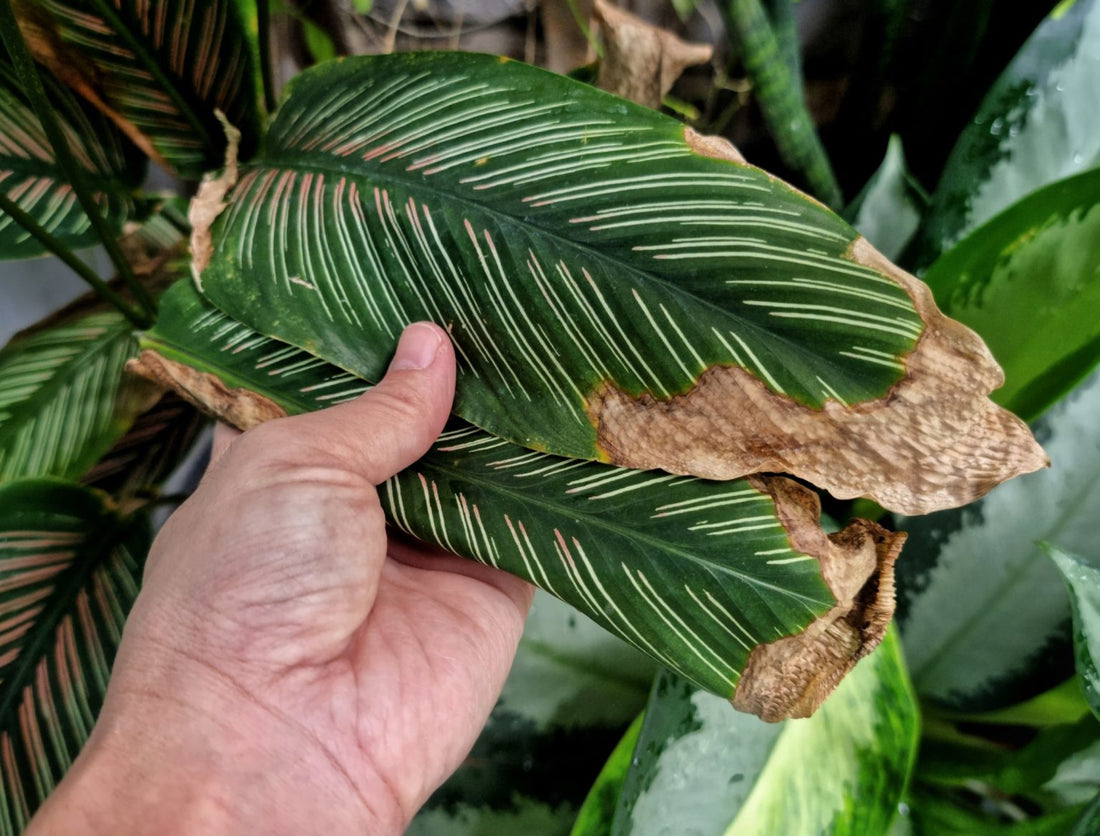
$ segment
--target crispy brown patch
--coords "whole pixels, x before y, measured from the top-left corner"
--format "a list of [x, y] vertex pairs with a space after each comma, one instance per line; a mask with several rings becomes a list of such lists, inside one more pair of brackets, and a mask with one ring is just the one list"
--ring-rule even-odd
[[687, 144], [698, 154], [715, 159], [724, 160], [746, 165], [748, 164], [745, 158], [737, 148], [727, 139], [721, 136], [701, 134], [689, 126], [684, 126], [684, 137]]
[[752, 477], [750, 483], [773, 496], [780, 521], [787, 530], [792, 548], [818, 558], [825, 581], [837, 603], [800, 633], [753, 649], [731, 701], [736, 709], [756, 714], [768, 722], [810, 716], [858, 661], [881, 642], [894, 611], [893, 566], [906, 537], [865, 520], [855, 520], [844, 530], [827, 536], [820, 526], [820, 504], [816, 495], [794, 481], [779, 477]]
[[965, 326], [941, 314], [925, 284], [896, 267], [860, 237], [850, 248], [849, 257], [894, 279], [908, 292], [927, 327], [905, 362], [907, 374], [883, 398], [849, 407], [828, 400], [822, 410], [804, 406], [767, 388], [758, 378], [738, 367], [710, 367], [688, 393], [660, 401], [647, 393], [635, 398], [608, 382], [589, 394], [587, 408], [607, 460], [628, 467], [665, 470], [716, 479], [730, 479], [761, 472], [789, 473], [803, 478], [841, 498], [865, 496], [894, 511], [912, 515], [962, 505], [975, 500], [1006, 479], [1050, 465], [1025, 423], [986, 397], [1003, 382], [1003, 373], [980, 338]]
[[146, 349], [141, 352], [139, 357], [128, 362], [126, 370], [155, 382], [164, 388], [175, 392], [208, 415], [242, 430], [246, 430], [272, 419], [283, 417], [288, 413], [269, 399], [243, 388], [229, 388], [215, 375], [198, 371], [186, 365], [169, 359], [152, 350]]
[[595, 0], [594, 9], [601, 23], [605, 53], [600, 63], [598, 82], [600, 88], [652, 108], [659, 108], [664, 97], [687, 67], [705, 63], [711, 59], [713, 49], [709, 44], [687, 43], [671, 32], [615, 7], [605, 0]]
[[213, 242], [211, 228], [217, 217], [226, 207], [225, 197], [238, 180], [238, 152], [241, 136], [240, 131], [230, 124], [222, 112], [218, 109], [215, 114], [223, 126], [227, 140], [224, 167], [220, 174], [207, 174], [191, 202], [188, 215], [192, 228], [191, 242], [192, 262], [192, 275], [197, 287], [201, 290], [201, 274], [208, 264], [213, 254]]

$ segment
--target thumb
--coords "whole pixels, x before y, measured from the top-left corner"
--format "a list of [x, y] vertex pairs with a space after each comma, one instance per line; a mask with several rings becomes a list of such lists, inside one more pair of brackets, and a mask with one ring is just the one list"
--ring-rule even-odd
[[340, 455], [344, 468], [353, 471], [377, 485], [419, 459], [430, 447], [444, 427], [453, 401], [456, 371], [454, 350], [446, 331], [430, 322], [417, 322], [407, 327], [401, 337], [387, 373], [379, 384], [353, 401], [293, 419], [299, 437], [311, 438], [324, 445], [327, 453]]

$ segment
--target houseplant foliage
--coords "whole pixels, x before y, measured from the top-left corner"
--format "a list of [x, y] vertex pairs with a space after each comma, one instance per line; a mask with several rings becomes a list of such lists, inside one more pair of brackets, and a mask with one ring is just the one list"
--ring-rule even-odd
[[[1008, 407], [1040, 425], [1057, 468], [1088, 484], [1095, 456], [1062, 459], [1060, 439], [1093, 432], [1072, 417], [1089, 401], [1097, 355], [1094, 317], [1096, 180], [1086, 151], [1064, 142], [1048, 177], [989, 198], [1000, 177], [973, 149], [1024, 79], [1043, 94], [1042, 120], [1029, 114], [998, 138], [997, 160], [1026, 159], [1051, 113], [1073, 112], [1100, 35], [1095, 1], [1059, 4], [998, 82], [959, 146], [906, 263], [930, 263], [930, 291], [818, 203], [743, 161], [732, 147], [656, 112], [523, 64], [467, 54], [404, 54], [327, 62], [294, 79], [271, 114], [262, 105], [260, 30], [267, 3], [110, 0], [3, 0], [0, 21], [6, 52], [0, 71], [0, 249], [6, 258], [56, 252], [101, 292], [18, 336], [0, 352], [0, 543], [7, 649], [0, 679], [4, 831], [18, 832], [79, 751], [97, 712], [124, 616], [135, 594], [159, 483], [195, 437], [197, 414], [146, 381], [168, 386], [239, 427], [353, 398], [380, 376], [403, 324], [426, 317], [450, 326], [461, 364], [456, 416], [430, 454], [382, 488], [390, 524], [464, 555], [516, 572], [584, 613], [579, 616], [542, 597], [504, 697], [473, 760], [430, 803], [412, 832], [659, 832], [667, 815], [702, 832], [888, 832], [904, 799], [916, 832], [1000, 832], [1003, 823], [1030, 819], [1035, 832], [1090, 832], [1100, 731], [1071, 674], [1075, 662], [1096, 711], [1094, 556], [1080, 530], [1096, 500], [1046, 472], [1022, 478], [959, 511], [1002, 480], [1043, 466], [1046, 457]], [[896, 520], [916, 535], [901, 565], [901, 630], [889, 630], [899, 536], [887, 518], [822, 529], [819, 497], [789, 473], [844, 500], [864, 496], [908, 517]], [[139, 190], [146, 159], [186, 179], [209, 173], [186, 222], [172, 203]], [[71, 251], [94, 240], [106, 240], [119, 280], [106, 286]], [[761, 15], [731, 3], [730, 24], [774, 27], [770, 42], [785, 43], [783, 1]], [[1017, 599], [996, 583], [998, 559], [1037, 584]], [[645, 714], [611, 752], [615, 738], [642, 705], [653, 666], [600, 627], [659, 662]], [[876, 188], [860, 211], [887, 215], [898, 189]], [[812, 718], [769, 725], [726, 704], [775, 720], [811, 714], [852, 666], [856, 670]], [[969, 182], [983, 213], [943, 210]], [[1006, 388], [989, 352], [974, 333], [939, 314], [938, 305], [982, 334], [1006, 369]], [[1027, 619], [1016, 643], [997, 640], [1012, 617]], [[943, 599], [972, 631], [934, 615]], [[812, 762], [823, 779], [797, 782], [799, 761]], [[876, 182], [907, 176], [896, 158]], [[587, 776], [567, 787], [554, 782], [561, 771]], [[969, 645], [983, 647], [980, 672], [968, 660]], [[912, 688], [903, 652], [918, 662]], [[692, 786], [712, 800], [692, 806]], [[1053, 561], [1030, 544], [1047, 540]]]

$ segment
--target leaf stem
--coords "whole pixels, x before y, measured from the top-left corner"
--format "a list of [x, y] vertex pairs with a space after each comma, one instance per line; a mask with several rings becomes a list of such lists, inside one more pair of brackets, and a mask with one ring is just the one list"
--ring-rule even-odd
[[269, 0], [256, 0], [258, 28], [258, 39], [260, 68], [264, 100], [266, 111], [270, 114], [275, 110], [276, 106], [271, 46], [271, 13]]
[[[77, 162], [56, 118], [47, 96], [37, 67], [28, 49], [9, 0], [0, 0], [0, 37], [6, 48], [31, 106], [39, 120], [51, 146], [58, 164], [66, 176], [92, 227], [120, 276], [132, 292], [142, 311], [140, 318], [146, 328], [155, 316], [156, 306], [145, 287], [140, 283], [122, 252], [116, 236], [101, 213], [83, 170]], [[20, 224], [34, 234], [25, 221], [31, 218], [22, 212], [24, 220]], [[66, 249], [63, 244], [54, 239], [55, 246]], [[89, 276], [81, 274], [88, 281]]]
[[103, 299], [111, 304], [137, 328], [142, 329], [148, 328], [153, 322], [143, 311], [132, 309], [112, 287], [94, 272], [91, 267], [75, 255], [73, 251], [39, 224], [4, 192], [0, 190], [0, 211], [7, 215], [41, 243], [47, 250], [56, 256], [94, 289]]
[[726, 16], [731, 38], [740, 46], [745, 67], [753, 84], [756, 97], [781, 155], [787, 164], [804, 174], [811, 190], [824, 202], [834, 208], [840, 208], [842, 197], [838, 183], [802, 97], [801, 84], [782, 54], [782, 50], [775, 33], [759, 0], [729, 0], [726, 6]]

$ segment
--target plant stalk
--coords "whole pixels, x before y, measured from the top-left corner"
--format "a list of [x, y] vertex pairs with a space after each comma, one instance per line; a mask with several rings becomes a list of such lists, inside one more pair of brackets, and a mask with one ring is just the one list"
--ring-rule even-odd
[[803, 174], [812, 192], [825, 203], [835, 209], [841, 208], [842, 196], [838, 183], [802, 97], [801, 84], [784, 58], [775, 33], [759, 0], [729, 0], [726, 9], [727, 23], [731, 36], [741, 48], [744, 65], [753, 84], [755, 95], [781, 155], [786, 163]]
[[768, 0], [769, 15], [778, 45], [780, 53], [790, 69], [801, 96], [802, 91], [801, 74], [801, 60], [796, 22], [793, 10], [792, 0]]
[[269, 0], [256, 0], [258, 28], [258, 38], [260, 70], [265, 108], [270, 115], [276, 109], [271, 44], [271, 13]]
[[51, 253], [56, 256], [94, 289], [99, 296], [111, 304], [137, 328], [142, 329], [149, 327], [151, 321], [143, 311], [136, 310], [129, 306], [122, 297], [87, 264], [82, 260], [69, 248], [39, 224], [4, 192], [0, 190], [0, 210], [36, 239]]
[[[9, 0], [0, 0], [0, 37], [6, 48], [29, 101], [45, 132], [59, 166], [66, 176], [92, 227], [120, 276], [130, 289], [142, 311], [140, 328], [151, 324], [155, 316], [156, 306], [145, 287], [140, 283], [122, 252], [116, 237], [101, 214], [83, 170], [76, 161], [49, 102], [37, 67], [26, 45]], [[55, 246], [65, 249], [64, 245], [54, 238]], [[26, 223], [20, 223], [31, 232]], [[87, 281], [88, 276], [81, 274]]]

